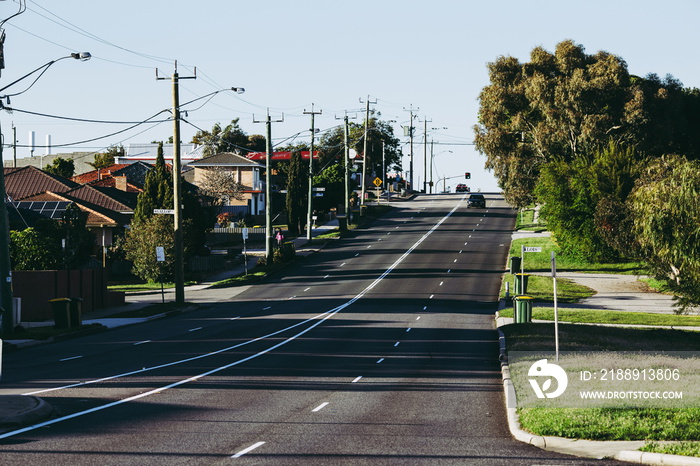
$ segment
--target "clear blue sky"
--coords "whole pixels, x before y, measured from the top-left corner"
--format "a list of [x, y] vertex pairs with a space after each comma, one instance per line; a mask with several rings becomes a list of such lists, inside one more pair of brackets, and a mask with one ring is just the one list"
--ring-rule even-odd
[[[470, 145], [477, 120], [478, 94], [488, 82], [486, 64], [501, 55], [512, 55], [525, 62], [536, 45], [552, 51], [561, 40], [570, 39], [584, 46], [589, 54], [602, 49], [623, 57], [633, 75], [671, 74], [689, 87], [700, 87], [699, 59], [700, 29], [696, 24], [700, 14], [700, 2], [693, 0], [605, 0], [570, 1], [564, 0], [462, 1], [362, 0], [284, 0], [248, 1], [234, 0], [186, 1], [122, 0], [118, 2], [27, 0], [27, 11], [5, 23], [5, 67], [0, 78], [0, 88], [49, 61], [76, 51], [91, 51], [93, 59], [85, 63], [65, 59], [53, 65], [27, 92], [12, 98], [12, 108], [83, 119], [138, 122], [172, 106], [170, 81], [156, 81], [156, 67], [162, 77], [171, 75], [177, 59], [181, 76], [192, 75], [196, 65], [198, 79], [181, 81], [181, 103], [220, 89], [237, 85], [247, 89], [244, 95], [220, 94], [200, 108], [203, 101], [188, 107], [187, 120], [197, 127], [182, 124], [183, 141], [189, 141], [198, 128], [209, 130], [217, 121], [225, 125], [236, 117], [247, 134], [264, 134], [265, 126], [252, 121], [264, 118], [267, 107], [275, 119], [284, 114], [284, 122], [273, 124], [273, 137], [278, 143], [303, 131], [296, 141], [308, 140], [310, 117], [302, 113], [313, 105], [324, 112], [315, 119], [322, 131], [339, 124], [344, 111], [364, 108], [359, 99], [376, 100], [382, 119], [397, 120], [395, 132], [402, 136], [401, 124], [408, 125], [409, 112], [403, 110], [413, 106], [421, 120], [428, 119], [429, 139], [435, 140], [435, 179], [472, 172], [471, 186], [493, 191], [497, 186], [492, 175], [483, 170], [484, 158]], [[74, 122], [0, 110], [0, 122], [5, 139], [5, 160], [11, 159], [11, 123], [17, 127], [18, 145], [28, 145], [28, 132], [36, 131], [36, 155], [44, 154], [47, 133], [55, 146], [101, 137], [129, 126]], [[171, 123], [144, 126], [90, 143], [53, 148], [51, 152], [98, 151], [112, 145], [166, 140], [172, 133]], [[418, 122], [414, 161], [416, 186], [423, 186], [422, 122]], [[17, 0], [0, 0], [0, 17], [6, 18], [18, 9]], [[28, 79], [3, 93], [18, 92], [33, 82]], [[19, 147], [18, 157], [29, 157], [29, 148]], [[404, 169], [408, 169], [408, 157], [404, 156]], [[447, 186], [463, 181], [455, 178]]]

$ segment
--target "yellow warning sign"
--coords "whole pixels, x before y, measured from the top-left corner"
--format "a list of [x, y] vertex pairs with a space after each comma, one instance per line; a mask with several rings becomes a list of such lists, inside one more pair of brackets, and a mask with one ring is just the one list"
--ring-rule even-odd
[[377, 187], [378, 187], [382, 184], [382, 180], [378, 177], [373, 181], [373, 184]]

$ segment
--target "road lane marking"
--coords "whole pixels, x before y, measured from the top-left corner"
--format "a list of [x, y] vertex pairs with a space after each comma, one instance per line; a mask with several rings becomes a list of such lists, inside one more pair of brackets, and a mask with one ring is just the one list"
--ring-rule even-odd
[[360, 253], [356, 253], [355, 256], [356, 257], [360, 255]]
[[240, 451], [232, 456], [230, 457], [233, 458], [238, 458], [256, 449], [265, 444], [266, 443], [261, 441], [256, 443], [245, 449]]
[[311, 288], [312, 287], [308, 287], [303, 291], [305, 292], [310, 290]]
[[[283, 333], [295, 328], [310, 324], [293, 335], [282, 340], [258, 352], [229, 363], [223, 366], [217, 367], [191, 377], [129, 397], [101, 405], [85, 410], [0, 434], [0, 440], [76, 418], [115, 407], [151, 396], [231, 368], [257, 358], [273, 351], [295, 340], [314, 329], [338, 313], [361, 299], [380, 283], [424, 241], [448, 219], [459, 208], [458, 204], [440, 220], [370, 284], [349, 300], [329, 310], [320, 313], [315, 316], [267, 334], [222, 349], [151, 367], [131, 371], [113, 376], [30, 392], [24, 395], [33, 395], [113, 380], [154, 370], [177, 365], [213, 356], [264, 340]], [[382, 362], [385, 358], [381, 358], [377, 363]]]
[[401, 342], [396, 342], [394, 345], [394, 347], [397, 347], [400, 343]]
[[329, 277], [329, 275], [326, 275], [322, 278], [325, 279]]
[[410, 332], [412, 328], [409, 327], [406, 331], [406, 332]]
[[428, 299], [433, 299], [434, 295], [435, 294], [429, 296], [431, 297]]
[[151, 340], [144, 340], [146, 341], [142, 341], [132, 344], [135, 346], [151, 342]]
[[81, 355], [82, 356], [77, 356], [65, 358], [59, 360], [59, 362], [62, 362], [77, 359], [84, 357]]
[[416, 320], [420, 320], [421, 316], [417, 316], [419, 317], [416, 317]]
[[384, 361], [384, 358], [381, 358], [375, 363], [378, 364]]
[[312, 412], [317, 412], [324, 408], [325, 407], [329, 404], [329, 402], [325, 402], [323, 403], [312, 410]]
[[361, 380], [363, 376], [359, 376], [355, 378], [351, 383], [356, 383], [360, 381], [358, 380]]
[[439, 285], [439, 286], [443, 286], [444, 282], [445, 281], [441, 281]]
[[[240, 316], [238, 316], [230, 318], [231, 321], [235, 320], [240, 319]], [[265, 310], [266, 310], [270, 308], [269, 306], [268, 308], [262, 309]]]
[[341, 264], [340, 267], [344, 266], [345, 265], [347, 264], [345, 262]]
[[198, 328], [193, 328], [187, 331], [192, 332], [197, 331], [202, 329], [204, 327], [196, 327]]

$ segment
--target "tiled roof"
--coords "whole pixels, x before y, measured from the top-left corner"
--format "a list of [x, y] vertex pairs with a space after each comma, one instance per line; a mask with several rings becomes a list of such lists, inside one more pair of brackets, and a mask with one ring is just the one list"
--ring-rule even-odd
[[95, 170], [72, 177], [71, 179], [81, 184], [102, 185], [114, 186], [114, 182], [108, 182], [105, 184], [104, 180], [108, 180], [117, 177], [126, 177], [127, 183], [137, 190], [141, 190], [145, 182], [146, 173], [154, 166], [150, 164], [142, 161], [126, 164], [115, 164], [99, 170]]
[[79, 184], [65, 178], [47, 173], [35, 167], [29, 166], [19, 168], [4, 168], [6, 194], [13, 200], [21, 200], [30, 196], [47, 191], [51, 191], [57, 193], [61, 193], [79, 186]]
[[27, 201], [72, 201], [83, 211], [88, 212], [87, 227], [110, 226], [114, 227], [128, 224], [129, 220], [125, 215], [115, 212], [67, 195], [50, 192], [46, 192], [23, 199]]
[[109, 195], [101, 190], [89, 185], [83, 185], [66, 192], [62, 195], [75, 199], [84, 201], [96, 206], [102, 207], [116, 212], [129, 213], [133, 212], [133, 207], [122, 202]]

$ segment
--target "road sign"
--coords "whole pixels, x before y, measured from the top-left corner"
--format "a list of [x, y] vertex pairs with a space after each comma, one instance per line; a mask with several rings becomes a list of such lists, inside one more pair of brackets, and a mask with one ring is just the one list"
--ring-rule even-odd
[[164, 247], [156, 247], [156, 257], [158, 262], [164, 262], [165, 260], [165, 256]]
[[155, 214], [165, 214], [174, 215], [174, 210], [172, 209], [154, 209], [153, 212]]
[[325, 192], [326, 188], [324, 187], [313, 187], [312, 190], [318, 192]]
[[540, 247], [524, 247], [523, 250], [523, 252], [542, 252], [542, 248]]
[[382, 180], [378, 177], [374, 179], [373, 184], [377, 187], [378, 187], [382, 184]]
[[247, 240], [248, 238], [249, 232], [248, 228], [243, 228], [242, 231], [242, 238], [243, 240]]

